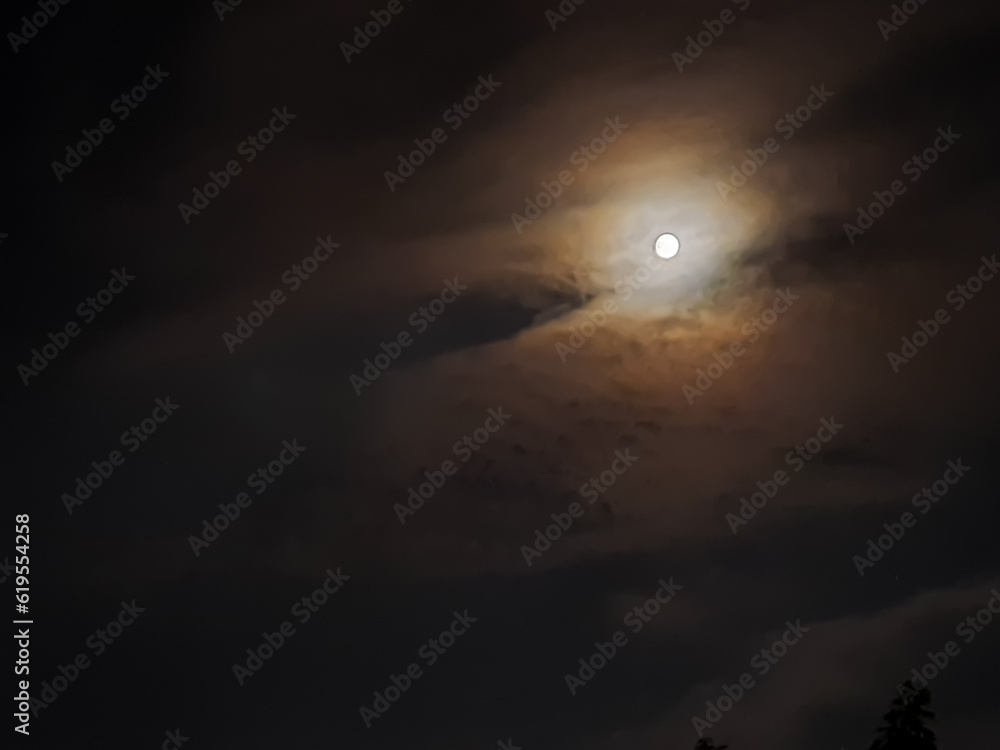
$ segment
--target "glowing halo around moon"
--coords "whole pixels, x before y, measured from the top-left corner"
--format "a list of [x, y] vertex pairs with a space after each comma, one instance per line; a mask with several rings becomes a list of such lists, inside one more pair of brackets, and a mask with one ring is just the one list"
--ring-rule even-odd
[[658, 236], [654, 245], [654, 249], [657, 256], [665, 260], [669, 260], [677, 255], [680, 249], [680, 240], [673, 234], [669, 233], [665, 233]]
[[711, 165], [717, 160], [718, 143], [699, 129], [674, 131], [669, 122], [664, 126], [636, 132], [630, 150], [620, 150], [583, 175], [578, 202], [565, 202], [549, 215], [549, 222], [534, 235], [540, 257], [525, 257], [526, 269], [540, 277], [543, 288], [581, 290], [581, 303], [595, 311], [612, 299], [623, 313], [615, 318], [622, 330], [634, 323], [695, 317], [712, 308], [758, 270], [741, 262], [750, 250], [772, 234], [777, 211], [768, 192], [742, 189], [738, 198], [720, 202]]

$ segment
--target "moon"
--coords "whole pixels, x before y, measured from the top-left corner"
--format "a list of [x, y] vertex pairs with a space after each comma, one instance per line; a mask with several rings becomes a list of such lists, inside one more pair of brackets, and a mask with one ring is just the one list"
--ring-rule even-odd
[[667, 260], [673, 258], [679, 253], [680, 247], [680, 240], [674, 235], [669, 233], [665, 233], [657, 237], [654, 248], [656, 255], [663, 259]]

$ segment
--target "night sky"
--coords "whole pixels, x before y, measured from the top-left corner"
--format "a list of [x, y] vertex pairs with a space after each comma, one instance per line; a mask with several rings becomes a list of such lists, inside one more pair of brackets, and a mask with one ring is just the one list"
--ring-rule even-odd
[[[691, 747], [704, 735], [737, 750], [865, 749], [902, 682], [925, 670], [941, 750], [993, 746], [1000, 727], [1000, 617], [997, 484], [1000, 269], [997, 258], [996, 4], [983, 2], [557, 0], [123, 3], [13, 0], [0, 15], [5, 126], [0, 238], [5, 284], [5, 522], [0, 591], [15, 599], [15, 517], [30, 516], [30, 614], [30, 686], [30, 735], [15, 741], [40, 748], [351, 748], [656, 750]], [[653, 242], [665, 232], [681, 241], [677, 257], [658, 259]]]

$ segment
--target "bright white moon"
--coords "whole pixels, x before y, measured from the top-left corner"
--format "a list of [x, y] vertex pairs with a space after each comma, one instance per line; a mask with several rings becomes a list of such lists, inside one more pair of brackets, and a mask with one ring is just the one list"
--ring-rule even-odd
[[679, 239], [674, 234], [666, 233], [659, 236], [655, 242], [655, 251], [656, 255], [663, 259], [670, 259], [674, 257], [679, 253], [680, 245]]

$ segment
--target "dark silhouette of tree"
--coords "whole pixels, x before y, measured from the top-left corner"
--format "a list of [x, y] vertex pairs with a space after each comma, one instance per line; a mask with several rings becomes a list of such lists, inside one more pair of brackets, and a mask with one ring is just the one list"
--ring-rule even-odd
[[727, 745], [715, 745], [711, 737], [707, 737], [698, 740], [695, 746], [695, 750], [726, 750]]
[[928, 707], [931, 698], [930, 691], [925, 687], [917, 690], [909, 680], [899, 687], [900, 696], [893, 701], [890, 710], [882, 717], [886, 724], [877, 730], [877, 736], [872, 745], [870, 750], [936, 750], [936, 735], [925, 723], [934, 718], [934, 714]]

